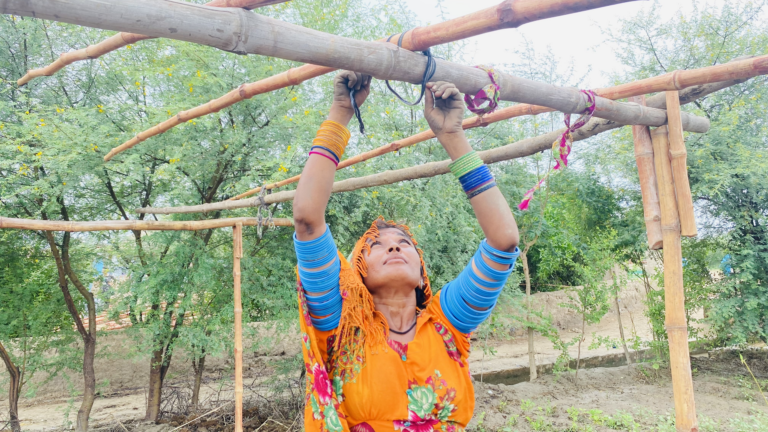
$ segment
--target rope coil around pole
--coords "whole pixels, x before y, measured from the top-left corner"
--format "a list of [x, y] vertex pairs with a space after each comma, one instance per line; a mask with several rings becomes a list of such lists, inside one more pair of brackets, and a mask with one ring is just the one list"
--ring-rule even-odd
[[[389, 80], [385, 80], [386, 85], [389, 90], [403, 103], [410, 106], [418, 105], [421, 101], [426, 91], [426, 85], [433, 77], [436, 71], [436, 62], [429, 48], [422, 52], [427, 58], [427, 62], [424, 74], [421, 83], [421, 90], [419, 98], [414, 102], [410, 102], [406, 100], [391, 87]], [[400, 34], [397, 46], [402, 49], [402, 43], [405, 35], [410, 29]], [[387, 40], [388, 43], [394, 35], [390, 35]]]

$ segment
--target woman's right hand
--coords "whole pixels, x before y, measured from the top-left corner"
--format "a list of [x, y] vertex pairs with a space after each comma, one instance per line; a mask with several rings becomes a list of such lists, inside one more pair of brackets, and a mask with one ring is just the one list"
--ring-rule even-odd
[[362, 106], [370, 92], [372, 76], [350, 71], [342, 71], [336, 74], [334, 81], [334, 92], [333, 107], [340, 109], [348, 110], [354, 113], [350, 98], [350, 91], [354, 88], [356, 102], [358, 107]]

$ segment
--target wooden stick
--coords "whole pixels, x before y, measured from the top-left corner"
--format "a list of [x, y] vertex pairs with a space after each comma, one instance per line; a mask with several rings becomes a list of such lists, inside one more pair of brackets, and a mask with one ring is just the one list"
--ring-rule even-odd
[[669, 154], [668, 128], [664, 126], [656, 129], [651, 133], [652, 137], [661, 209], [663, 237], [665, 307], [665, 325], [669, 339], [670, 361], [674, 398], [677, 431], [692, 432], [698, 430], [694, 398], [688, 339], [688, 331], [685, 313], [680, 225], [673, 183], [673, 177]]
[[[252, 218], [248, 217], [204, 220], [196, 221], [146, 221], [128, 220], [83, 222], [61, 221], [34, 220], [0, 217], [0, 229], [22, 229], [48, 231], [82, 232], [120, 230], [165, 231], [192, 231], [217, 228], [229, 227], [239, 223], [245, 226], [255, 226], [259, 224], [258, 218]], [[293, 226], [293, 219], [273, 219], [274, 226], [288, 227]]]
[[[431, 177], [447, 173], [449, 160], [433, 162], [418, 166], [335, 182], [333, 192], [341, 192], [395, 183], [402, 181]], [[563, 129], [506, 145], [495, 149], [479, 152], [480, 156], [488, 164], [529, 156], [536, 153], [551, 149], [552, 142], [559, 137]], [[253, 207], [260, 205], [259, 197], [234, 201], [226, 201], [201, 205], [157, 208], [151, 207], [136, 209], [137, 213], [171, 214], [205, 212]], [[742, 82], [741, 79], [719, 83], [715, 83], [688, 89], [681, 93], [681, 103], [686, 104], [706, 95]], [[594, 119], [574, 133], [574, 141], [579, 141], [609, 130], [623, 126], [611, 121]], [[264, 199], [265, 204], [289, 201], [293, 199], [295, 191], [285, 191], [267, 195]], [[647, 99], [647, 106], [664, 108], [666, 105], [665, 95], [661, 94]]]
[[[653, 146], [648, 126], [633, 126], [634, 149], [641, 190], [648, 242], [650, 250], [657, 250], [662, 248], [661, 214], [656, 181], [656, 175], [653, 154]], [[645, 106], [645, 96], [636, 96], [628, 100]]]
[[768, 55], [752, 57], [744, 57], [740, 60], [703, 68], [688, 70], [679, 70], [662, 75], [614, 87], [597, 89], [596, 91], [600, 96], [611, 99], [622, 99], [633, 95], [648, 94], [664, 91], [681, 90], [693, 86], [717, 82], [750, 78], [755, 76], [768, 74]]
[[[61, 54], [59, 58], [50, 64], [42, 68], [30, 70], [21, 78], [17, 82], [17, 86], [23, 86], [33, 79], [44, 76], [51, 76], [65, 67], [74, 62], [98, 58], [105, 54], [142, 40], [153, 39], [153, 37], [139, 34], [121, 32], [95, 45], [91, 45], [86, 48], [66, 53]], [[255, 8], [284, 2], [289, 0], [215, 0], [206, 4], [207, 6], [216, 7], [236, 7], [251, 10]]]
[[[406, 32], [402, 44], [403, 48], [413, 51], [422, 51], [434, 46], [505, 28], [514, 28], [533, 21], [635, 0], [506, 0], [500, 4], [474, 13], [441, 23], [424, 27], [418, 27]], [[313, 78], [334, 72], [336, 68], [307, 64], [253, 83], [244, 84], [221, 97], [189, 110], [180, 112], [175, 116], [144, 131], [112, 150], [104, 157], [105, 161], [149, 138], [156, 136], [190, 120], [214, 113], [254, 96], [290, 86], [294, 86]], [[380, 40], [395, 43], [400, 39], [400, 33]]]
[[684, 140], [678, 91], [666, 91], [670, 154], [674, 184], [676, 195], [682, 235], [688, 237], [695, 237], [697, 233], [693, 203], [687, 168], [687, 153]]
[[[210, 46], [231, 52], [259, 54], [343, 69], [349, 69], [387, 79], [416, 83], [421, 82], [428, 58], [424, 56], [387, 43], [367, 42], [332, 35], [237, 9], [204, 7], [182, 2], [158, 2], [154, 0], [68, 0], [65, 4], [57, 0], [5, 0], [0, 5], [0, 12], [48, 19], [107, 29], [139, 32], [158, 37], [166, 37]], [[587, 109], [588, 97], [576, 89], [560, 87], [499, 73], [500, 99], [546, 106], [567, 113], [581, 113]], [[597, 97], [595, 116], [625, 124], [661, 125], [666, 123], [666, 112], [659, 110], [651, 110], [635, 104], [624, 104]], [[453, 82], [460, 92], [474, 94], [491, 82], [488, 73], [482, 70], [438, 59], [434, 80]], [[708, 127], [708, 120], [700, 119], [704, 132]]]
[[[535, 115], [554, 111], [546, 107], [527, 104], [519, 104], [514, 106], [504, 108], [483, 116], [475, 116], [463, 120], [462, 126], [465, 130], [478, 127], [485, 127], [493, 123], [526, 115]], [[337, 169], [342, 169], [355, 164], [435, 138], [435, 134], [431, 130], [427, 130], [403, 139], [386, 144], [377, 148], [346, 159], [339, 164]], [[656, 221], [654, 231], [649, 230], [649, 244], [652, 250], [661, 249], [660, 213], [656, 189], [652, 155], [652, 146], [649, 133], [646, 129], [647, 141], [643, 147], [649, 154], [650, 160], [646, 163], [645, 168], [650, 169], [650, 173], [641, 176], [641, 191], [644, 186], [643, 178], [647, 178], [647, 183], [652, 184], [653, 192], [648, 192], [649, 197], [655, 199], [655, 207], [651, 207], [652, 215], [645, 214], [646, 218], [650, 217]], [[275, 183], [266, 185], [267, 190], [278, 188], [298, 181], [302, 175], [297, 175]], [[249, 190], [227, 200], [234, 201], [251, 196], [261, 191], [261, 186]], [[637, 96], [638, 100], [630, 98], [630, 101], [646, 107], [645, 96]], [[662, 108], [667, 105], [660, 105], [655, 108]], [[646, 195], [643, 191], [644, 204]], [[636, 141], [636, 158], [638, 153]], [[692, 128], [689, 123], [687, 127]], [[638, 159], [638, 168], [640, 164]]]
[[242, 232], [243, 226], [241, 222], [237, 222], [233, 229], [233, 249], [234, 261], [233, 266], [234, 288], [234, 339], [235, 375], [235, 432], [243, 432], [243, 353], [242, 330], [242, 312], [241, 285], [241, 259], [243, 255]]

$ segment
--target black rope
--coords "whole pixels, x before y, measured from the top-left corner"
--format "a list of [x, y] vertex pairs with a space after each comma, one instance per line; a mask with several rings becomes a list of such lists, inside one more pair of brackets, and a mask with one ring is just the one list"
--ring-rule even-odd
[[365, 130], [364, 123], [362, 119], [361, 114], [359, 107], [356, 102], [355, 97], [356, 91], [354, 88], [350, 90], [349, 95], [354, 112], [359, 124], [359, 129], [361, 134], [365, 136]]
[[[427, 62], [424, 74], [421, 83], [421, 92], [419, 98], [414, 102], [410, 102], [406, 100], [395, 91], [391, 86], [388, 79], [385, 81], [388, 89], [402, 102], [407, 105], [412, 106], [418, 105], [421, 101], [426, 91], [426, 85], [433, 77], [436, 71], [436, 62], [432, 55], [431, 50], [428, 49], [422, 52], [427, 58]], [[402, 33], [401, 34], [398, 41], [398, 47], [402, 48], [402, 43], [405, 35], [409, 30]], [[389, 42], [394, 35], [390, 35], [386, 42]]]

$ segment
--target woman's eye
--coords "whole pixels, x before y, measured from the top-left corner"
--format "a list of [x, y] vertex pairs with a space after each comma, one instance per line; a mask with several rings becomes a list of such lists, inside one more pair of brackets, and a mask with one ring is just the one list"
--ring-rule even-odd
[[371, 247], [379, 245], [381, 245], [381, 243], [377, 241], [373, 241], [375, 242], [371, 243]]
[[403, 243], [408, 245], [412, 245], [411, 244], [408, 240], [404, 239], [399, 242], [402, 244], [403, 244]]

